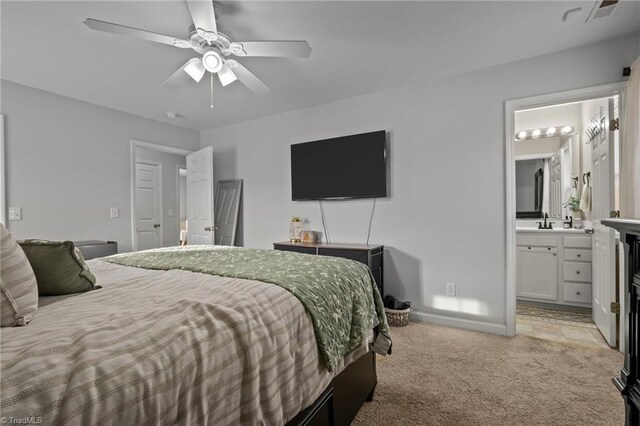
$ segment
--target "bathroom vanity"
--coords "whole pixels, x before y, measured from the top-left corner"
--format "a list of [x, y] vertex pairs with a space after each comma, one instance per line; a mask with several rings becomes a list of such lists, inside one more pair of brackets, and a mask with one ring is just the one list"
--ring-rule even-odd
[[522, 300], [591, 308], [592, 298], [591, 282], [592, 278], [592, 234], [586, 233], [585, 229], [553, 229], [517, 228], [516, 233], [517, 255], [517, 299]]

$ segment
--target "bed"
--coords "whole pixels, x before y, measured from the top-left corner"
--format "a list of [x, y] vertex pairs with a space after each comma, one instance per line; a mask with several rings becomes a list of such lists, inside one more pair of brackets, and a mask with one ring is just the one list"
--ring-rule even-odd
[[[74, 425], [239, 424], [289, 425], [316, 424], [349, 424], [364, 401], [372, 397], [376, 384], [374, 348], [381, 353], [389, 352], [388, 328], [374, 282], [352, 283], [350, 279], [330, 278], [341, 282], [343, 294], [318, 292], [318, 281], [312, 281], [303, 290], [322, 294], [323, 300], [312, 302], [331, 317], [331, 301], [339, 295], [342, 304], [353, 298], [346, 289], [370, 289], [366, 304], [351, 302], [352, 322], [360, 316], [374, 319], [347, 330], [348, 344], [330, 329], [345, 318], [321, 319], [307, 298], [296, 295], [305, 269], [310, 277], [334, 262], [339, 268], [360, 268], [364, 266], [349, 260], [291, 253], [210, 247], [194, 248], [189, 246], [95, 259], [87, 262], [102, 288], [84, 293], [43, 298], [32, 322], [26, 327], [1, 328], [1, 403], [2, 417], [29, 420], [33, 423]], [[295, 278], [288, 283], [272, 283], [275, 269], [295, 263], [283, 276]], [[266, 275], [257, 273], [247, 264], [265, 259], [274, 264]], [[226, 263], [213, 269], [200, 265]], [[204, 261], [217, 256], [224, 260]]]

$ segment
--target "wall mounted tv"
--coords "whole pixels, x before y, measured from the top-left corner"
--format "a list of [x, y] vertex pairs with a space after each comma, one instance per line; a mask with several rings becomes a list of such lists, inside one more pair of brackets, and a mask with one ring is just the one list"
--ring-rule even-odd
[[382, 130], [373, 132], [291, 145], [291, 162], [292, 196], [293, 201], [308, 200], [387, 197], [386, 151], [386, 132]]

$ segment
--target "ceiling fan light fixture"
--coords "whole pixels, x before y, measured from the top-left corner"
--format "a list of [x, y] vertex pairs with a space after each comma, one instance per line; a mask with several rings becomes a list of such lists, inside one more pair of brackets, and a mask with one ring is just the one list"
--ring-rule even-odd
[[220, 71], [224, 63], [219, 53], [214, 50], [209, 50], [204, 53], [202, 58], [202, 62], [206, 70], [212, 73], [216, 73]]
[[205, 70], [201, 62], [196, 58], [194, 58], [185, 65], [183, 69], [194, 81], [199, 82], [202, 78], [204, 76]]

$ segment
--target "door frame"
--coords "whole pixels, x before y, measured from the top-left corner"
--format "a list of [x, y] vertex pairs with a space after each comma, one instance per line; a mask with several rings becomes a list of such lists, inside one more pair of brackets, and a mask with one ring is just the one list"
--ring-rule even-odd
[[[181, 222], [180, 215], [180, 193], [181, 195], [180, 186], [180, 169], [186, 169], [186, 155], [185, 157], [185, 162], [184, 166], [182, 165], [176, 164], [176, 186], [177, 190], [176, 205], [176, 211], [178, 231], [178, 235], [180, 236], [180, 226]], [[186, 193], [185, 195], [186, 198]], [[186, 192], [186, 188], [185, 191]]]
[[[516, 199], [514, 133], [515, 135], [515, 112], [520, 110], [552, 106], [559, 104], [586, 101], [592, 99], [619, 96], [619, 116], [623, 126], [624, 109], [627, 81], [553, 93], [505, 101], [505, 135], [506, 205], [505, 217], [506, 229], [506, 296], [505, 300], [506, 324], [506, 330], [507, 336], [515, 336], [516, 330]], [[623, 324], [626, 320], [624, 314], [626, 307], [621, 297], [620, 331], [624, 330]], [[623, 350], [623, 339], [620, 339], [620, 350]]]
[[[192, 153], [193, 151], [181, 148], [137, 140], [131, 138], [130, 145], [130, 217], [132, 250], [137, 252], [136, 218], [136, 212], [135, 208], [136, 204], [136, 184], [135, 180], [136, 174], [136, 158], [135, 154], [136, 148], [143, 148], [150, 149], [171, 154], [183, 155], [185, 156]], [[162, 225], [163, 208], [162, 203], [162, 183], [160, 180], [160, 200], [161, 206], [160, 210], [161, 238], [163, 234]], [[144, 162], [152, 163], [145, 160]], [[162, 238], [161, 239], [161, 243], [163, 243]]]

